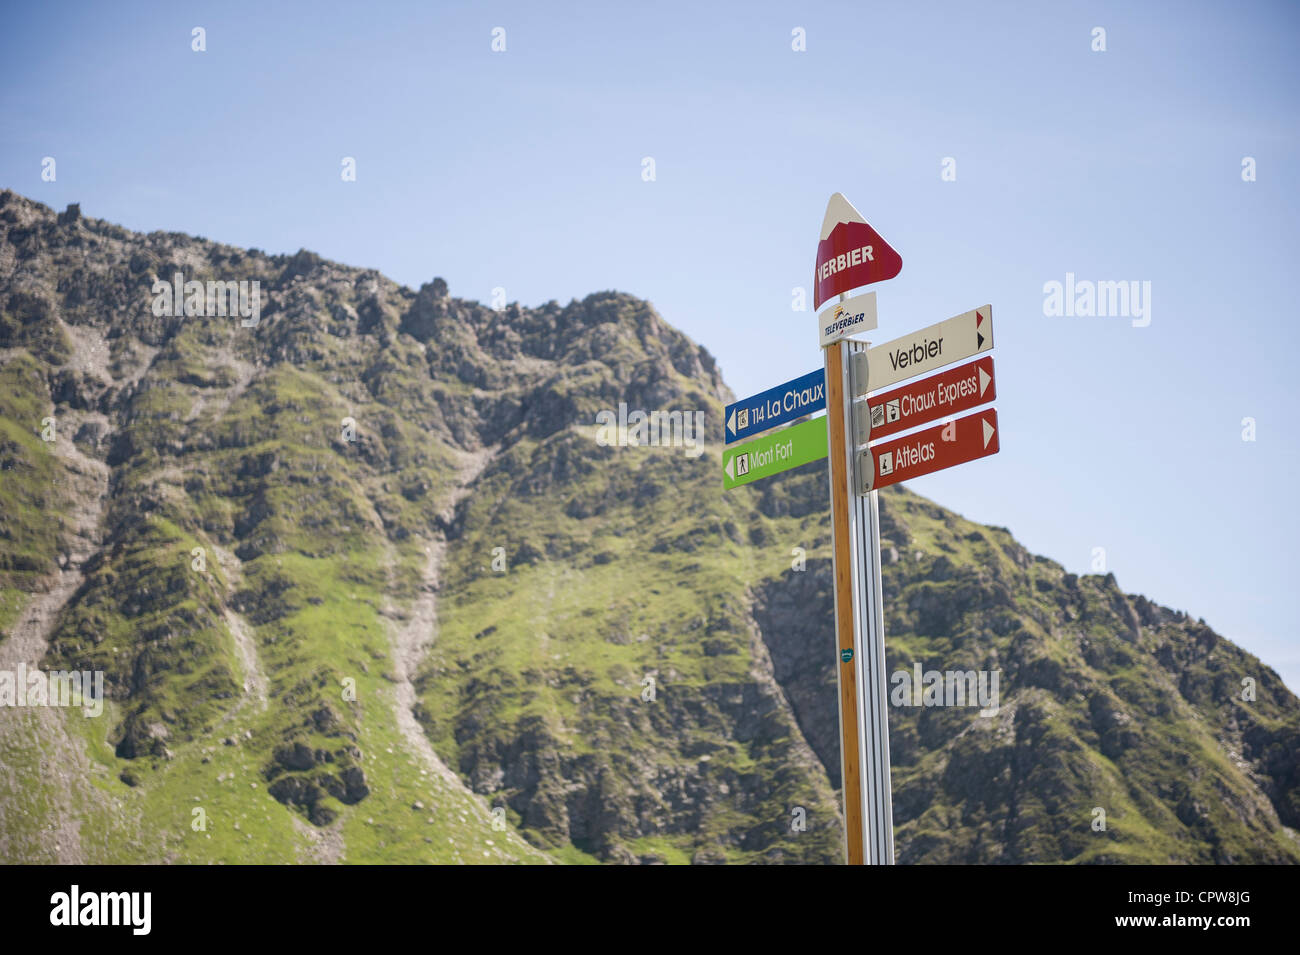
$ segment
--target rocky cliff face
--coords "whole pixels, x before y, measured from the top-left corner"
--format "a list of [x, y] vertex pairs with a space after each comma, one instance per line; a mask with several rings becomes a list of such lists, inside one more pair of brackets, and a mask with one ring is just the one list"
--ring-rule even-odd
[[[0, 665], [103, 671], [109, 700], [101, 718], [56, 708], [0, 708], [0, 856], [15, 861], [833, 862], [842, 857], [825, 474], [819, 464], [723, 496], [716, 440], [728, 391], [713, 358], [666, 323], [649, 304], [611, 291], [562, 305], [494, 310], [453, 297], [439, 278], [414, 291], [312, 255], [272, 256], [172, 233], [139, 234], [0, 192]], [[974, 525], [900, 488], [882, 494], [890, 670], [998, 671], [998, 711], [902, 705], [890, 714], [900, 861], [1297, 861], [1299, 704], [1270, 670], [1196, 621], [1121, 592], [1113, 578], [1077, 577], [1025, 552], [1005, 530]], [[258, 320], [156, 308], [155, 281], [258, 282]], [[668, 440], [622, 442], [596, 422], [619, 409], [674, 414]], [[703, 453], [679, 427], [700, 412], [709, 429]]]

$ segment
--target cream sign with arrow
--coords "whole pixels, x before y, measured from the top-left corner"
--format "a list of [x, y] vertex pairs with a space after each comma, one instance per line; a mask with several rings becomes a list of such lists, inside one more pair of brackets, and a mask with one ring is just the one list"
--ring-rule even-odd
[[993, 349], [992, 305], [986, 305], [854, 355], [856, 390], [855, 397], [934, 370]]

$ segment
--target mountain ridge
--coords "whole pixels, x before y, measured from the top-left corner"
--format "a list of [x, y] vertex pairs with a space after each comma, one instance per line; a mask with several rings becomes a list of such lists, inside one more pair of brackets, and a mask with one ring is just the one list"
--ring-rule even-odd
[[[498, 311], [451, 296], [440, 278], [413, 289], [304, 251], [276, 257], [174, 233], [138, 233], [0, 192], [0, 467], [5, 478], [0, 539], [0, 661], [104, 669], [110, 692], [105, 719], [0, 708], [0, 857], [13, 861], [836, 862], [842, 858], [825, 474], [813, 464], [724, 497], [716, 439], [695, 459], [672, 447], [603, 446], [593, 438], [597, 413], [617, 407], [704, 412], [715, 423], [731, 396], [715, 360], [640, 300], [615, 292]], [[1113, 575], [1079, 577], [1025, 551], [1005, 529], [977, 526], [901, 488], [881, 493], [889, 669], [999, 669], [1005, 701], [991, 720], [951, 707], [890, 712], [898, 854], [901, 862], [1300, 861], [1300, 705], [1273, 672], [1202, 624], [1119, 590]], [[259, 281], [261, 321], [154, 314], [151, 283], [180, 271], [187, 279]], [[56, 776], [40, 769], [49, 744], [80, 770]], [[1255, 679], [1256, 701], [1240, 700], [1243, 679]]]

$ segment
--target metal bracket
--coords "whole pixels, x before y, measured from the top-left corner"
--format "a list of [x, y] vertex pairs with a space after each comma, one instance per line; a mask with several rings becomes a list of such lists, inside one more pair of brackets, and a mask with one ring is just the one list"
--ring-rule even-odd
[[[866, 397], [852, 402], [853, 430], [856, 448], [862, 448], [854, 454], [853, 480], [860, 495], [868, 494], [872, 489], [875, 473], [875, 463], [871, 451], [865, 447], [870, 441], [871, 424], [869, 403]], [[865, 396], [869, 389], [868, 349], [864, 343], [860, 349], [851, 352], [849, 365], [850, 393], [855, 398]]]
[[869, 443], [871, 430], [871, 415], [868, 400], [854, 401], [853, 408], [854, 434], [855, 448], [861, 448]]
[[853, 353], [850, 360], [850, 381], [852, 386], [851, 393], [853, 398], [859, 398], [865, 396], [869, 389], [869, 372], [868, 353], [865, 348]]
[[874, 484], [875, 464], [873, 453], [869, 448], [864, 448], [856, 453], [854, 472], [857, 488], [859, 495], [865, 495], [870, 493]]

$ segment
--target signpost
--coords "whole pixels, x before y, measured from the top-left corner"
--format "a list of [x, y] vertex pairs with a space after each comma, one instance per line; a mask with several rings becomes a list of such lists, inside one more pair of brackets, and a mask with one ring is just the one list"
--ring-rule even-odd
[[826, 457], [827, 453], [827, 430], [820, 420], [813, 419], [728, 449], [723, 454], [724, 488], [729, 489]]
[[816, 412], [825, 408], [824, 375], [823, 370], [816, 370], [798, 378], [727, 406], [723, 413], [727, 444]]
[[[997, 397], [991, 356], [894, 388], [890, 387], [989, 351], [993, 348], [992, 309], [989, 304], [875, 347], [849, 337], [877, 327], [875, 292], [848, 298], [848, 291], [898, 275], [903, 260], [839, 192], [828, 203], [815, 260], [814, 309], [838, 294], [839, 302], [817, 316], [825, 368], [726, 407], [724, 428], [727, 445], [825, 408], [825, 424], [816, 418], [723, 450], [724, 487], [730, 489], [827, 456], [830, 482], [837, 680], [847, 859], [850, 864], [892, 864], [894, 860], [878, 498], [878, 489], [998, 452], [998, 420], [992, 408], [953, 418]], [[920, 431], [909, 430], [943, 418], [953, 419]]]

